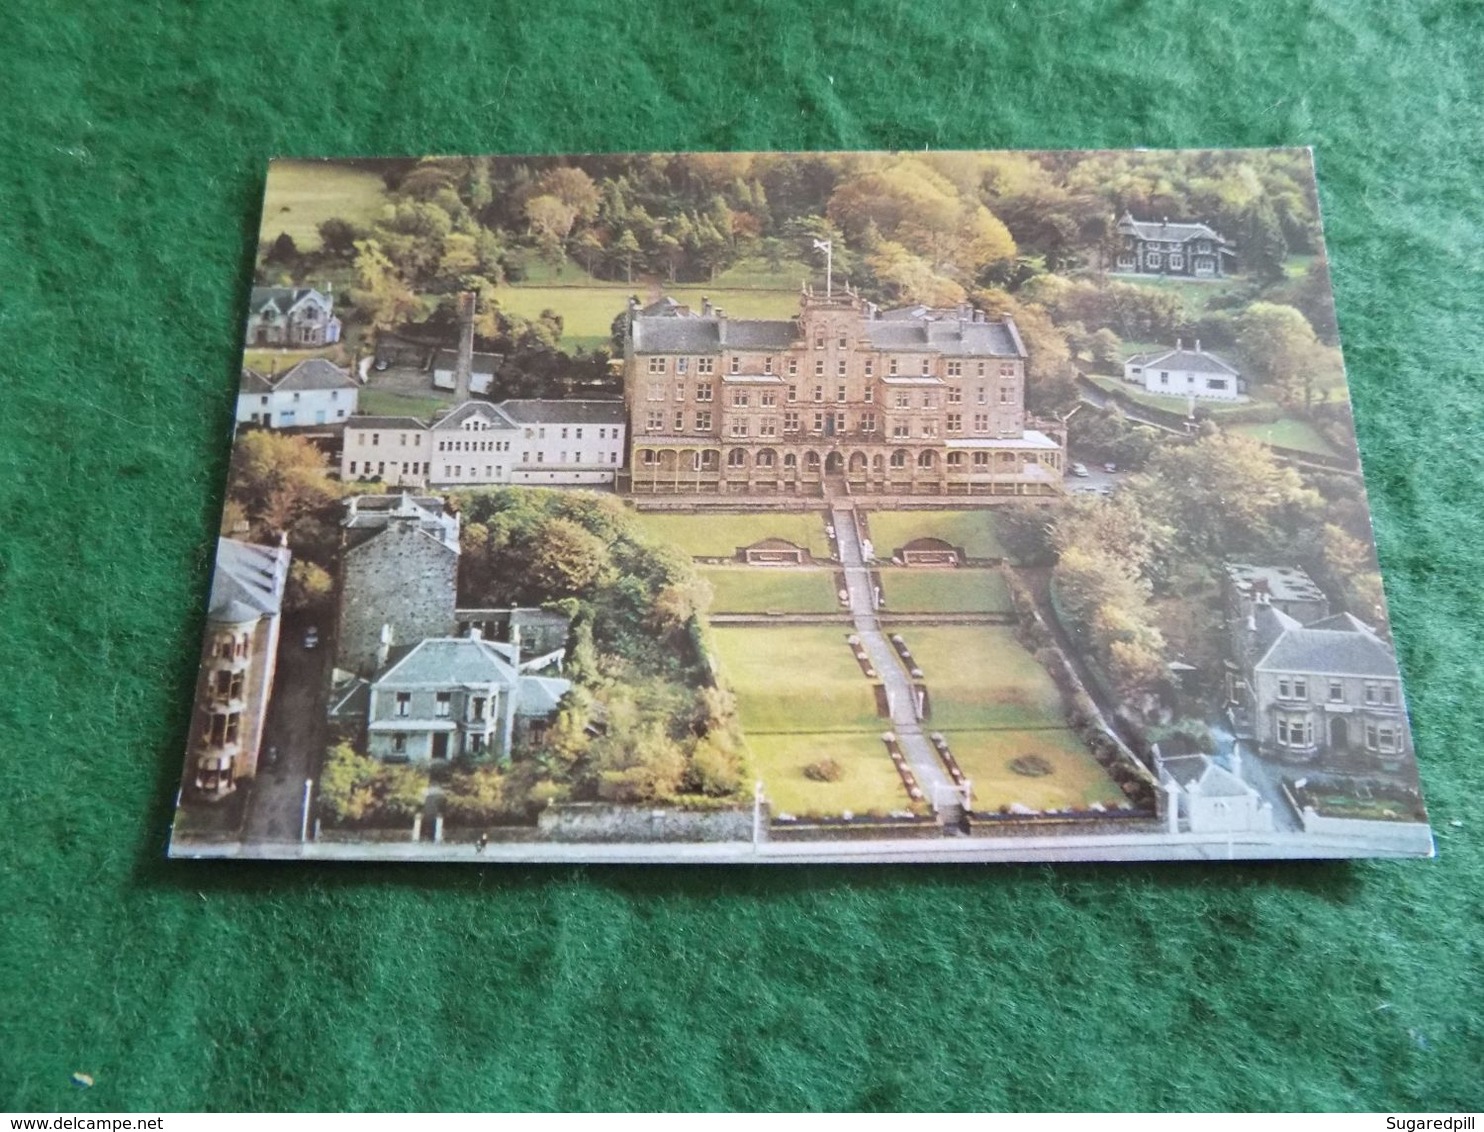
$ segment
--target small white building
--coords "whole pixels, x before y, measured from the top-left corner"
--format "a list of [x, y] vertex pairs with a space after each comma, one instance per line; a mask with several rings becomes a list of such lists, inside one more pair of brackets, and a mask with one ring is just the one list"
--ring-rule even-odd
[[378, 479], [388, 485], [421, 487], [426, 483], [430, 470], [428, 429], [425, 423], [415, 418], [394, 416], [356, 416], [346, 422], [342, 440], [340, 470], [341, 478], [346, 481]]
[[[488, 396], [495, 376], [504, 360], [503, 355], [475, 352], [471, 356], [470, 391]], [[454, 391], [456, 387], [457, 350], [438, 350], [432, 366], [434, 387], [443, 390]]]
[[528, 399], [501, 402], [467, 401], [430, 424], [403, 417], [358, 417], [347, 423], [341, 457], [341, 476], [347, 480], [372, 479], [398, 486], [484, 486], [514, 484], [599, 487], [613, 484], [623, 459], [625, 431], [622, 401]]
[[266, 375], [243, 367], [237, 404], [236, 419], [239, 424], [251, 424], [277, 429], [343, 425], [358, 409], [359, 385], [347, 371], [322, 358], [312, 358], [298, 363], [280, 375]]
[[1240, 756], [1234, 755], [1234, 769], [1228, 769], [1201, 753], [1162, 755], [1156, 743], [1154, 752], [1157, 775], [1168, 801], [1167, 818], [1169, 832], [1210, 833], [1271, 832], [1274, 828], [1272, 806], [1240, 777]]
[[1244, 383], [1238, 370], [1224, 359], [1213, 353], [1201, 349], [1199, 340], [1195, 341], [1193, 349], [1185, 348], [1179, 340], [1173, 350], [1147, 354], [1134, 354], [1124, 364], [1124, 381], [1143, 386], [1148, 392], [1178, 397], [1231, 401], [1244, 400]]

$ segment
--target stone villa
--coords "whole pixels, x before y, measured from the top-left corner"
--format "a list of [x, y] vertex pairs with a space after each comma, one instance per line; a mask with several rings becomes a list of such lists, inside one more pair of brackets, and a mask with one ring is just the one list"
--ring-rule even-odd
[[820, 494], [827, 489], [906, 495], [1057, 495], [1061, 490], [1065, 440], [1058, 428], [1030, 422], [1025, 409], [1026, 350], [1012, 318], [992, 318], [971, 308], [882, 313], [847, 287], [823, 294], [805, 286], [797, 318], [778, 320], [734, 319], [704, 300], [699, 314], [676, 304], [650, 315], [633, 299], [626, 319], [624, 381], [630, 428], [628, 465], [619, 486], [637, 495]]
[[248, 346], [277, 346], [305, 348], [321, 347], [339, 342], [342, 328], [340, 320], [333, 314], [334, 302], [333, 289], [327, 285], [323, 291], [304, 287], [254, 287], [251, 292], [245, 340]]
[[1137, 220], [1126, 211], [1116, 225], [1118, 240], [1115, 263], [1116, 269], [1121, 272], [1200, 278], [1217, 278], [1225, 275], [1227, 267], [1224, 259], [1234, 257], [1235, 251], [1227, 240], [1204, 223], [1170, 223], [1167, 217], [1158, 222]]

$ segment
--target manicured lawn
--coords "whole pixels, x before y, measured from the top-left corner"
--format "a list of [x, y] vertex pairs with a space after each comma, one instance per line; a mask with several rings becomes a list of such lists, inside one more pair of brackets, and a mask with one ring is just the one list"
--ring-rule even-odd
[[[972, 786], [975, 809], [993, 811], [1017, 802], [1036, 810], [1085, 809], [1095, 801], [1111, 809], [1126, 801], [1125, 796], [1076, 735], [1066, 728], [1024, 731], [943, 731], [951, 751]], [[1037, 777], [1024, 776], [1010, 769], [1012, 759], [1034, 754], [1051, 767], [1051, 773]]]
[[764, 259], [753, 257], [742, 259], [716, 277], [713, 286], [721, 289], [744, 288], [775, 290], [796, 290], [802, 280], [814, 277], [819, 270], [819, 266], [788, 259], [781, 261], [778, 271], [772, 270]]
[[848, 629], [843, 626], [713, 627], [711, 634], [721, 671], [737, 697], [741, 725], [748, 738], [771, 732], [799, 733], [861, 731], [876, 733], [890, 729], [889, 721], [877, 715], [871, 682], [863, 675], [847, 644]]
[[340, 218], [364, 226], [379, 216], [387, 202], [382, 178], [376, 173], [328, 162], [280, 160], [271, 164], [267, 181], [260, 233], [261, 240], [272, 241], [282, 232], [289, 233], [301, 253], [319, 248], [318, 224], [327, 219]]
[[[747, 743], [774, 815], [785, 813], [795, 816], [837, 816], [847, 811], [854, 814], [886, 814], [912, 809], [912, 804], [877, 732], [854, 734], [776, 734], [748, 736]], [[816, 782], [805, 775], [805, 768], [826, 758], [832, 759], [842, 767], [842, 776], [835, 782]]]
[[303, 350], [286, 350], [251, 347], [244, 349], [242, 365], [265, 375], [282, 374], [300, 362], [313, 358], [325, 358], [343, 367], [345, 363], [344, 353], [338, 344], [317, 349]]
[[445, 412], [452, 404], [452, 396], [442, 397], [431, 395], [411, 395], [371, 388], [363, 388], [359, 396], [359, 410], [361, 414], [392, 416], [402, 415], [426, 419], [432, 415]]
[[881, 571], [886, 611], [892, 613], [916, 612], [931, 613], [948, 612], [971, 613], [1008, 612], [1012, 609], [1004, 576], [998, 570], [983, 569], [889, 568]]
[[930, 693], [930, 728], [945, 732], [952, 728], [1014, 730], [1065, 727], [1058, 691], [1047, 673], [1014, 637], [1008, 626], [906, 626], [892, 630], [906, 639]]
[[879, 558], [886, 559], [898, 548], [915, 539], [926, 537], [940, 538], [957, 547], [962, 547], [971, 558], [1003, 557], [1006, 553], [996, 534], [996, 519], [991, 510], [957, 511], [873, 511], [869, 513], [868, 523], [875, 552]]
[[[1187, 396], [1164, 395], [1151, 393], [1140, 386], [1128, 383], [1116, 376], [1089, 374], [1090, 379], [1104, 389], [1121, 394], [1136, 404], [1179, 414], [1183, 416], [1189, 411], [1189, 400]], [[1218, 420], [1224, 415], [1235, 412], [1244, 412], [1256, 407], [1275, 404], [1259, 396], [1254, 396], [1245, 401], [1229, 403], [1197, 399], [1196, 406]]]
[[1326, 456], [1336, 455], [1335, 449], [1321, 434], [1305, 421], [1289, 418], [1285, 418], [1270, 424], [1243, 424], [1228, 427], [1230, 432], [1250, 437], [1265, 443]]
[[766, 567], [738, 567], [734, 568], [707, 568], [700, 571], [715, 591], [711, 611], [726, 613], [830, 613], [841, 609], [831, 572], [823, 569], [790, 569]]
[[[625, 308], [628, 297], [637, 293], [643, 301], [648, 298], [642, 285], [611, 284], [585, 285], [578, 284], [569, 286], [533, 285], [510, 285], [499, 288], [496, 293], [502, 309], [532, 320], [548, 309], [558, 312], [564, 319], [562, 345], [566, 349], [611, 347], [612, 322]], [[798, 311], [797, 289], [775, 291], [698, 287], [666, 289], [666, 294], [698, 310], [703, 294], [725, 309], [729, 316], [740, 318], [792, 318]], [[570, 268], [575, 279], [586, 277], [574, 266]]]
[[781, 538], [805, 547], [817, 558], [828, 560], [830, 549], [822, 515], [814, 512], [778, 512], [770, 514], [680, 514], [638, 513], [639, 524], [656, 539], [670, 544], [695, 557], [732, 557], [737, 549], [771, 537]]

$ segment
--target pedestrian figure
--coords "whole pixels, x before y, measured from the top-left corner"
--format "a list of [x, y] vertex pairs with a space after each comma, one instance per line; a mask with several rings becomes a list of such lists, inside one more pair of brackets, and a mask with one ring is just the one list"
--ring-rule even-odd
[[475, 844], [476, 853], [483, 853], [489, 841], [487, 834], [481, 834]]

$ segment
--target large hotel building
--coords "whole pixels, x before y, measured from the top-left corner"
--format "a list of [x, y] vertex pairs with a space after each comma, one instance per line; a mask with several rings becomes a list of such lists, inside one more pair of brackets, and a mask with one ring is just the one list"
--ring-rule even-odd
[[968, 306], [949, 310], [914, 308], [882, 312], [847, 288], [823, 295], [805, 286], [798, 317], [786, 320], [735, 319], [704, 301], [699, 314], [668, 299], [643, 308], [630, 301], [625, 350], [625, 397], [631, 426], [626, 489], [634, 494], [786, 494], [816, 496], [833, 491], [901, 495], [1052, 495], [1061, 492], [1065, 441], [1060, 427], [1029, 428], [1024, 402], [1026, 351], [1011, 317], [990, 318]]

